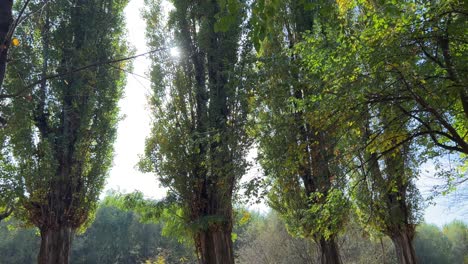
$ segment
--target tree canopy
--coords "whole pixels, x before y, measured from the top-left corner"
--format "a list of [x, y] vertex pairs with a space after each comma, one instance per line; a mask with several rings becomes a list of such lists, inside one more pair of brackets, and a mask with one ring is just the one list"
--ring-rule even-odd
[[[80, 67], [117, 57], [124, 57], [127, 53], [126, 42], [122, 39], [124, 26], [122, 13], [127, 1], [74, 1], [56, 1], [43, 6], [41, 13], [32, 13], [28, 23], [17, 29], [15, 35], [26, 41], [20, 47], [10, 52], [12, 57], [23, 58], [20, 63], [10, 63], [3, 89], [10, 94], [27, 88], [27, 95], [13, 97], [7, 106], [8, 118], [8, 126], [0, 133], [8, 133], [4, 140], [9, 146], [13, 160], [11, 164], [15, 169], [21, 192], [17, 192], [21, 205], [25, 210], [24, 216], [25, 220], [39, 227], [43, 239], [39, 256], [39, 263], [67, 263], [69, 246], [72, 234], [91, 219], [108, 170], [112, 161], [112, 146], [115, 136], [118, 114], [117, 103], [122, 93], [125, 77], [122, 71], [109, 65], [76, 71]], [[40, 2], [30, 2], [28, 8], [31, 12], [42, 6]], [[57, 78], [52, 79], [45, 78], [56, 73]], [[25, 88], [30, 83], [35, 84]]]
[[[466, 191], [468, 162], [467, 7], [465, 1], [301, 0], [154, 0], [145, 0], [142, 12], [148, 51], [132, 55], [123, 12], [128, 0], [0, 0], [0, 222], [0, 248], [10, 262], [31, 262], [37, 252], [39, 263], [68, 263], [70, 253], [74, 262], [116, 263], [143, 262], [147, 263], [192, 262], [211, 264], [288, 262], [309, 263], [466, 263], [466, 222], [454, 222], [442, 228], [424, 223], [422, 216], [427, 202], [420, 193], [417, 183], [427, 171], [443, 181], [443, 185], [433, 187], [431, 196]], [[99, 199], [112, 164], [119, 112], [118, 103], [123, 94], [127, 74], [132, 74], [131, 60], [147, 55], [151, 64], [147, 77], [152, 85], [147, 98], [152, 122], [143, 153], [137, 165], [141, 172], [151, 173], [168, 191], [162, 200], [149, 199], [140, 191], [127, 194], [113, 192], [99, 204]], [[241, 198], [264, 199], [275, 212], [263, 215], [244, 210]], [[259, 177], [249, 170], [252, 163], [259, 167]], [[24, 249], [24, 254], [15, 257], [12, 248]], [[244, 198], [240, 194], [244, 186], [248, 188]]]

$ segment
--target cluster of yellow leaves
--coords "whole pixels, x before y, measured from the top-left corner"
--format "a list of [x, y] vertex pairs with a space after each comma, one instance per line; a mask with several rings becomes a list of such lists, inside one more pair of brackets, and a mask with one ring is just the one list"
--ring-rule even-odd
[[147, 260], [146, 259], [145, 264], [165, 264], [166, 262], [165, 258], [162, 256], [158, 256], [158, 258], [154, 260]]
[[403, 132], [388, 132], [381, 135], [376, 138], [369, 144], [368, 149], [371, 153], [380, 152], [386, 151], [394, 146], [401, 144], [402, 142], [408, 138], [408, 134], [402, 131]]
[[339, 10], [342, 15], [348, 12], [354, 5], [353, 1], [345, 0], [338, 0], [335, 2], [337, 2], [339, 9]]
[[16, 47], [17, 45], [18, 47], [20, 43], [19, 39], [15, 38], [13, 38], [11, 42], [12, 45]]

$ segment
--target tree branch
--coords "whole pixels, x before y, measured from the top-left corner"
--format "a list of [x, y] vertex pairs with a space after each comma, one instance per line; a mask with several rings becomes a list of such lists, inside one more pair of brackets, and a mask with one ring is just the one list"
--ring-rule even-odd
[[27, 85], [24, 88], [17, 92], [12, 94], [0, 94], [0, 100], [2, 99], [11, 98], [23, 95], [27, 91], [33, 87], [44, 82], [46, 80], [50, 80], [62, 77], [71, 74], [82, 71], [92, 68], [101, 66], [109, 64], [119, 63], [119, 62], [131, 60], [136, 58], [148, 55], [154, 53], [169, 49], [166, 46], [165, 48], [161, 48], [153, 50], [143, 53], [128, 57], [97, 62], [77, 68], [65, 72], [47, 75], [42, 78]]

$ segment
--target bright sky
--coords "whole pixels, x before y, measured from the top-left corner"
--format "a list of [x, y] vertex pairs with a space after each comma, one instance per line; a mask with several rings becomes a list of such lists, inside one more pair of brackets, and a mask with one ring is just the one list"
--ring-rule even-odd
[[[147, 197], [156, 198], [161, 198], [165, 196], [166, 190], [160, 187], [154, 174], [144, 174], [138, 171], [135, 167], [139, 159], [137, 156], [143, 154], [145, 138], [150, 134], [150, 128], [151, 114], [149, 110], [146, 97], [150, 92], [150, 82], [145, 78], [129, 74], [127, 78], [127, 84], [125, 90], [125, 96], [120, 102], [121, 115], [125, 117], [119, 124], [117, 139], [115, 145], [115, 150], [114, 165], [110, 172], [105, 191], [112, 189], [127, 193], [136, 190], [143, 192]], [[128, 33], [128, 41], [136, 50], [136, 54], [140, 54], [148, 51], [145, 39], [145, 23], [141, 17], [141, 10], [144, 6], [143, 0], [131, 0], [125, 10]], [[448, 206], [449, 203], [442, 198], [435, 199], [436, 205], [431, 205], [426, 209], [424, 217], [427, 222], [436, 224], [441, 226], [455, 219], [466, 220], [466, 216], [460, 214], [460, 207], [455, 204]], [[133, 72], [138, 75], [143, 76], [147, 76], [149, 69], [150, 61], [145, 57], [139, 57], [133, 61], [134, 68]], [[423, 193], [427, 194], [433, 182], [430, 180], [429, 175], [425, 175], [417, 182]], [[257, 210], [265, 211], [265, 205], [258, 205], [251, 208]], [[166, 3], [165, 9], [171, 8]], [[465, 207], [465, 215], [468, 210]]]
[[[119, 103], [121, 114], [125, 118], [119, 122], [115, 150], [114, 165], [110, 172], [105, 190], [113, 189], [125, 192], [131, 192], [135, 190], [139, 190], [149, 197], [160, 198], [165, 195], [165, 190], [160, 188], [154, 175], [141, 173], [135, 167], [139, 159], [138, 155], [143, 155], [145, 139], [150, 133], [150, 123], [151, 117], [147, 102], [147, 95], [150, 91], [150, 83], [148, 79], [139, 76], [148, 76], [150, 61], [145, 57], [138, 57], [133, 62], [133, 72], [138, 75], [128, 74], [124, 97]], [[145, 24], [140, 14], [143, 7], [143, 0], [131, 0], [125, 10], [127, 26], [128, 41], [136, 50], [136, 54], [140, 54], [148, 51], [145, 39]]]

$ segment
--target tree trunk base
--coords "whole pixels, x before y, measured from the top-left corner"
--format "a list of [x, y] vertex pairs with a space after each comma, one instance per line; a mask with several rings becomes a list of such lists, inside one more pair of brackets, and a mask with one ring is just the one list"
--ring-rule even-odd
[[321, 260], [321, 264], [341, 264], [342, 262], [339, 253], [338, 246], [335, 241], [334, 238], [330, 238], [329, 240], [325, 240], [325, 238], [321, 238], [320, 240]]
[[417, 263], [416, 259], [416, 255], [412, 244], [412, 240], [410, 236], [403, 231], [399, 233], [391, 236], [392, 241], [395, 247], [396, 252], [399, 264], [415, 264]]
[[69, 253], [71, 246], [71, 242], [73, 234], [73, 230], [69, 227], [60, 227], [56, 229], [49, 229], [41, 230], [41, 245], [39, 254], [38, 259], [38, 264], [68, 264], [69, 260]]
[[234, 264], [234, 258], [232, 241], [231, 236], [231, 232], [230, 228], [223, 229], [219, 227], [215, 230], [200, 231], [199, 236], [199, 254], [201, 264]]

